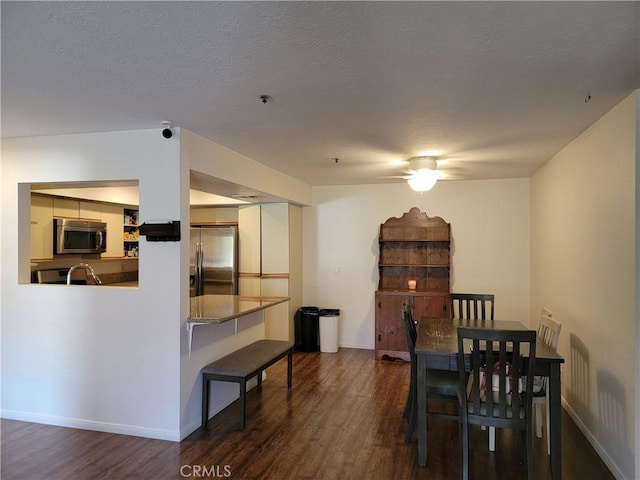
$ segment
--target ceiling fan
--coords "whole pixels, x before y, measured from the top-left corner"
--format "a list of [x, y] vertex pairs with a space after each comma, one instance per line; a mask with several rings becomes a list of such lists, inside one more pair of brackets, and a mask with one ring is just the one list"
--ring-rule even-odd
[[411, 188], [416, 191], [421, 192], [430, 190], [442, 176], [437, 170], [438, 165], [436, 156], [416, 156], [408, 159], [408, 169], [406, 175], [390, 176], [385, 178], [401, 178], [405, 179]]

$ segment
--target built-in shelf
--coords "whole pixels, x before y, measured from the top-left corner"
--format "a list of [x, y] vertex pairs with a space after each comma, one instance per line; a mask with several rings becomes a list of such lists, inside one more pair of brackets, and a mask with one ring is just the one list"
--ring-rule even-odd
[[139, 243], [139, 211], [135, 209], [126, 209], [125, 207], [123, 218], [123, 243], [124, 247], [123, 254], [124, 258], [137, 258], [139, 251], [138, 247]]

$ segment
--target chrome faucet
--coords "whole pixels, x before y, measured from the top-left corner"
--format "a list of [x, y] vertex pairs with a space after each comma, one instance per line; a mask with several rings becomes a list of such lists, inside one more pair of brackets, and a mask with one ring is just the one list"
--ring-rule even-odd
[[85, 263], [81, 263], [71, 267], [68, 272], [66, 284], [69, 285], [71, 284], [71, 278], [72, 272], [78, 268], [84, 268], [88, 272], [89, 272], [95, 283], [99, 285], [102, 283], [100, 279], [97, 275], [94, 269], [91, 265]]

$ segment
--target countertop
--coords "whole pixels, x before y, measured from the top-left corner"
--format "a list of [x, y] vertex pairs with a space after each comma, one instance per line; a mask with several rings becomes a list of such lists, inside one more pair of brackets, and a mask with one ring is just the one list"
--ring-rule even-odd
[[138, 281], [127, 281], [123, 282], [117, 282], [105, 284], [100, 285], [109, 287], [111, 286], [124, 287], [138, 287]]
[[231, 295], [201, 295], [203, 296], [191, 297], [191, 312], [188, 321], [192, 322], [209, 323], [223, 323], [248, 314], [282, 303], [289, 301], [291, 297], [263, 297]]

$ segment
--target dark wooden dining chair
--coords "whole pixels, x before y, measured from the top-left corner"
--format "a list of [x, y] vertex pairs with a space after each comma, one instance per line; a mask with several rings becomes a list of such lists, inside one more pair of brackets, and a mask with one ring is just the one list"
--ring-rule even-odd
[[[458, 340], [459, 406], [460, 421], [462, 429], [463, 480], [469, 479], [469, 429], [471, 425], [479, 425], [488, 427], [516, 429], [525, 436], [527, 467], [527, 479], [533, 480], [532, 396], [537, 335], [535, 331], [525, 330], [499, 330], [459, 327], [457, 331]], [[465, 359], [465, 345], [467, 354], [471, 350], [470, 363]], [[470, 366], [470, 376], [466, 376]]]
[[451, 303], [451, 318], [482, 320], [494, 320], [494, 294], [476, 294], [450, 293]]
[[[405, 439], [407, 443], [411, 442], [417, 419], [417, 361], [415, 351], [415, 344], [417, 336], [416, 326], [409, 302], [405, 301], [402, 307], [402, 312], [411, 364], [410, 383], [409, 391], [405, 408], [405, 416], [409, 423]], [[458, 372], [454, 371], [434, 370], [428, 370], [426, 396], [428, 400], [443, 402], [457, 405], [455, 413], [428, 411], [426, 415], [448, 418], [454, 420], [458, 419], [457, 409], [458, 401], [457, 397], [458, 381]]]
[[[450, 294], [451, 302], [451, 314], [452, 318], [476, 320], [494, 320], [494, 294], [479, 294], [457, 293]], [[488, 437], [488, 447], [490, 451], [495, 451], [495, 428], [489, 428]]]

